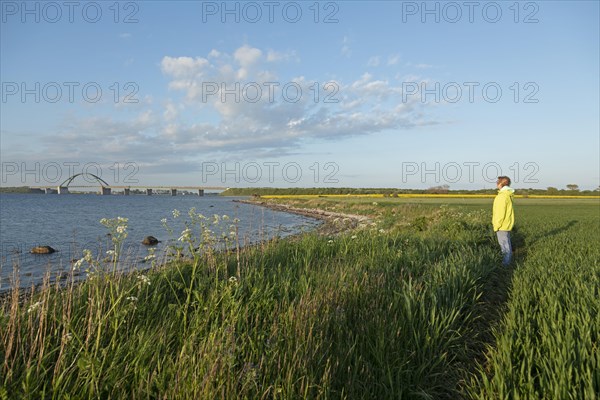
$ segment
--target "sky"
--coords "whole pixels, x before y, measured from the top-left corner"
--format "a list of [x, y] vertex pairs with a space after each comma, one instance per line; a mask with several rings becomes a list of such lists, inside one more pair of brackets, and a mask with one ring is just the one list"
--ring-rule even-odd
[[76, 173], [85, 173], [72, 184], [90, 185], [92, 173], [112, 185], [158, 185], [244, 187], [371, 187], [424, 188], [447, 185], [452, 189], [494, 188], [497, 175], [510, 175], [514, 188], [563, 188], [570, 183], [592, 191], [600, 186], [599, 1], [422, 2], [402, 1], [106, 1], [1, 1], [0, 37], [0, 148], [3, 186], [57, 185]]

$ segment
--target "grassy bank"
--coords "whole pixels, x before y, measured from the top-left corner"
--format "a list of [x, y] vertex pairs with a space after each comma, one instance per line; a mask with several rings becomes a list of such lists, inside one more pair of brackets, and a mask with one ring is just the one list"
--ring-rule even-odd
[[[439, 197], [459, 197], [463, 196], [474, 197], [481, 195], [493, 196], [497, 193], [495, 188], [472, 190], [451, 190], [447, 187], [434, 187], [427, 189], [385, 188], [274, 188], [270, 187], [262, 188], [230, 188], [222, 192], [220, 195], [227, 196], [250, 196], [273, 197], [323, 197], [334, 196], [344, 197], [361, 196], [384, 197], [419, 197], [422, 195], [443, 195]], [[590, 197], [600, 198], [600, 190], [559, 190], [555, 188], [542, 189], [522, 188], [517, 188], [518, 195], [545, 197], [545, 196], [556, 197], [567, 197], [582, 198]]]
[[[296, 207], [313, 207], [370, 216], [373, 222], [336, 236], [308, 234], [293, 240], [275, 240], [249, 249], [236, 248], [235, 226], [226, 225], [234, 250], [215, 254], [209, 246], [218, 230], [214, 222], [189, 213], [189, 231], [182, 232], [176, 252], [188, 254], [186, 259], [149, 272], [115, 276], [107, 264], [84, 257], [78, 267], [90, 270], [89, 280], [60, 290], [49, 283], [38, 293], [28, 295], [17, 291], [2, 303], [0, 314], [0, 393], [10, 398], [258, 398], [281, 399], [304, 398], [503, 398], [508, 392], [526, 398], [529, 393], [555, 394], [555, 386], [539, 378], [541, 369], [554, 374], [556, 365], [575, 351], [578, 358], [571, 371], [556, 377], [576, 394], [598, 390], [598, 381], [588, 367], [597, 360], [598, 324], [586, 314], [598, 309], [598, 257], [584, 237], [574, 232], [598, 233], [597, 205], [580, 204], [567, 207], [523, 205], [518, 209], [524, 222], [515, 240], [518, 246], [516, 270], [500, 269], [497, 245], [489, 227], [489, 200], [448, 205], [409, 202], [405, 199], [366, 201], [316, 199], [294, 201]], [[546, 246], [561, 248], [560, 240], [569, 240], [571, 250], [588, 249], [577, 256], [559, 252], [565, 271], [577, 271], [566, 282]], [[536, 328], [559, 315], [566, 319], [560, 336]], [[127, 232], [123, 221], [103, 221], [115, 235], [115, 252], [118, 256], [118, 238]], [[536, 373], [518, 363], [520, 355], [532, 353]], [[548, 224], [547, 212], [559, 213], [578, 222], [565, 224], [559, 218]], [[576, 341], [566, 338], [573, 321], [582, 327]], [[551, 314], [544, 308], [527, 309], [542, 296], [543, 303], [560, 314]], [[555, 271], [549, 274], [541, 266], [552, 261]], [[539, 335], [547, 339], [539, 349], [533, 348]], [[542, 289], [550, 274], [554, 285]], [[520, 318], [532, 318], [528, 329], [525, 325]], [[540, 288], [528, 295], [528, 285]]]
[[581, 203], [568, 206], [541, 205], [520, 211], [521, 231], [525, 256], [513, 274], [511, 296], [501, 323], [494, 329], [494, 340], [478, 377], [471, 385], [473, 399], [507, 398], [594, 399], [600, 397], [600, 245], [600, 208], [598, 203], [587, 207]]

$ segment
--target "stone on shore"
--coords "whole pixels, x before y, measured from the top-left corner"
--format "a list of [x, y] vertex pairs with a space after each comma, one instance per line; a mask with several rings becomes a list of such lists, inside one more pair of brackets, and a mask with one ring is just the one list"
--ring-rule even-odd
[[56, 250], [50, 246], [37, 246], [35, 247], [34, 247], [29, 251], [33, 254], [51, 254], [55, 252], [56, 252]]
[[142, 240], [142, 244], [144, 245], [151, 246], [158, 244], [160, 241], [156, 238], [152, 236], [147, 236]]

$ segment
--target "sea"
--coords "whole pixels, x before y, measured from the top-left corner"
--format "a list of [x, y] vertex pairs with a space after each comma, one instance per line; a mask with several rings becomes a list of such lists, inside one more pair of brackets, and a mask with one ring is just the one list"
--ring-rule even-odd
[[[238, 202], [241, 198], [224, 197], [216, 195], [151, 195], [115, 195], [103, 196], [95, 194], [20, 194], [0, 193], [0, 291], [9, 290], [18, 281], [18, 286], [27, 287], [40, 284], [47, 272], [51, 278], [64, 278], [76, 260], [82, 258], [84, 249], [91, 250], [94, 259], [106, 259], [113, 245], [108, 229], [99, 222], [103, 219], [127, 218], [126, 228], [127, 236], [123, 242], [118, 269], [148, 269], [152, 264], [148, 261], [149, 247], [140, 243], [147, 236], [155, 236], [160, 242], [153, 249], [159, 260], [172, 246], [183, 244], [178, 239], [188, 225], [195, 236], [201, 231], [198, 225], [191, 225], [190, 209], [207, 217], [207, 222], [216, 237], [230, 235], [237, 229], [237, 242], [246, 246], [275, 237], [284, 237], [315, 229], [321, 222], [309, 217], [272, 210], [259, 206]], [[36, 246], [49, 246], [57, 251], [52, 254], [31, 254], [31, 249]], [[222, 247], [229, 243], [222, 240], [215, 245]]]

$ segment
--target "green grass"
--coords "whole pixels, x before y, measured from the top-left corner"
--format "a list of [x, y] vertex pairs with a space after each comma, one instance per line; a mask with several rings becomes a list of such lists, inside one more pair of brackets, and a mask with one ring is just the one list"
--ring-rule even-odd
[[497, 398], [596, 399], [600, 390], [600, 360], [599, 356], [600, 320], [600, 242], [600, 210], [598, 204], [587, 206], [582, 203], [560, 208], [555, 202], [521, 209], [519, 234], [523, 237], [526, 253], [513, 276], [511, 294], [502, 323], [495, 330], [495, 340], [488, 353], [487, 360], [480, 370], [480, 374], [472, 383], [471, 392], [474, 398], [486, 399]]
[[[496, 190], [492, 184], [489, 189], [469, 190], [449, 190], [446, 188], [435, 187], [427, 189], [385, 188], [343, 188], [337, 187], [321, 188], [275, 188], [271, 187], [241, 188], [230, 188], [222, 192], [221, 195], [226, 196], [244, 196], [285, 195], [337, 195], [341, 194], [348, 195], [384, 194], [388, 196], [394, 196], [398, 194], [417, 194], [440, 193], [469, 194], [495, 194]], [[571, 190], [551, 188], [544, 189], [522, 188], [517, 188], [518, 193], [532, 195], [573, 195], [596, 196], [600, 195], [600, 190]]]
[[[517, 262], [514, 270], [500, 268], [498, 248], [490, 228], [490, 201], [419, 202], [398, 199], [346, 201], [320, 199], [294, 202], [296, 206], [319, 207], [373, 216], [374, 224], [334, 237], [307, 234], [292, 240], [276, 240], [249, 248], [215, 254], [193, 237], [182, 239], [180, 253], [189, 245], [188, 258], [149, 272], [115, 275], [107, 266], [92, 260], [93, 279], [60, 289], [48, 283], [36, 294], [15, 290], [0, 309], [0, 398], [102, 398], [279, 399], [518, 398], [594, 398], [600, 387], [598, 376], [598, 281], [599, 275], [597, 239], [600, 218], [597, 200], [564, 203], [523, 199], [518, 202]], [[190, 226], [203, 223], [191, 215]]]

